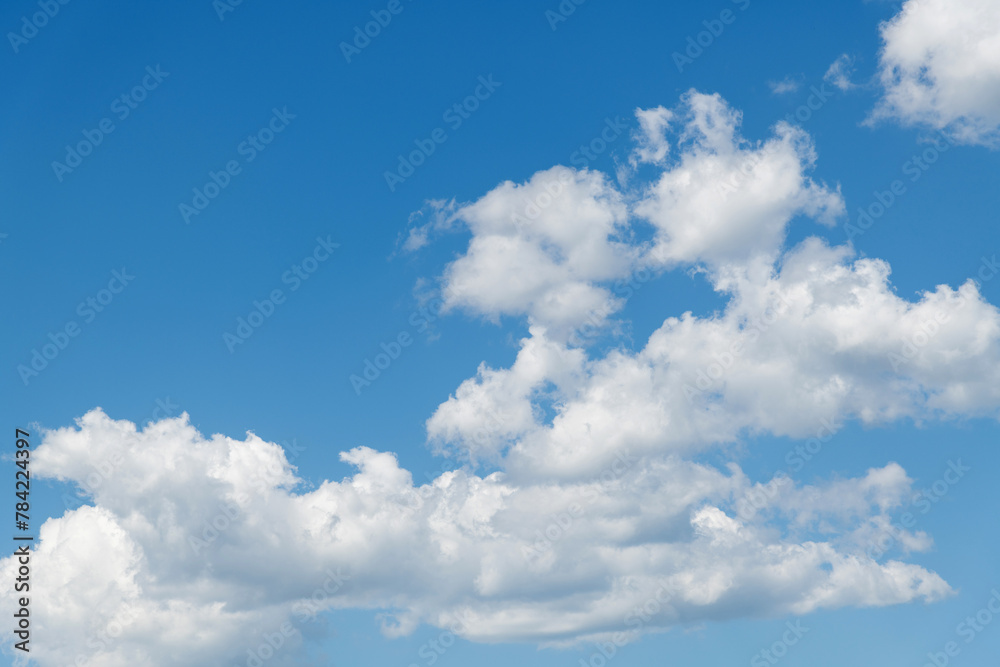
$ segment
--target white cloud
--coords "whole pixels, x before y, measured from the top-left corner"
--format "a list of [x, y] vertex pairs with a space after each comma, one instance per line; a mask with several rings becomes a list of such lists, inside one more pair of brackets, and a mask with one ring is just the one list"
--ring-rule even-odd
[[550, 335], [565, 338], [594, 312], [613, 313], [621, 304], [602, 283], [626, 275], [634, 261], [635, 249], [626, 242], [626, 208], [621, 195], [600, 172], [556, 167], [536, 174], [525, 184], [503, 183], [481, 199], [460, 209], [456, 215], [467, 224], [473, 235], [466, 253], [447, 267], [444, 277], [445, 308], [463, 307], [496, 320], [502, 315], [527, 316], [531, 322], [547, 328]]
[[[951, 591], [938, 576], [916, 565], [872, 560], [866, 552], [913, 490], [903, 470], [893, 463], [857, 479], [785, 488], [753, 518], [738, 518], [735, 505], [754, 485], [733, 462], [724, 471], [686, 459], [687, 454], [735, 440], [746, 431], [808, 437], [825, 421], [833, 432], [848, 417], [874, 423], [904, 417], [997, 414], [1000, 314], [970, 289], [962, 296], [944, 285], [910, 303], [893, 294], [884, 262], [865, 259], [849, 262], [849, 252], [813, 240], [794, 250], [767, 280], [733, 283], [734, 297], [725, 312], [710, 318], [669, 318], [642, 351], [590, 360], [533, 330], [511, 370], [483, 369], [430, 419], [429, 434], [474, 441], [492, 409], [506, 418], [490, 453], [507, 452], [502, 471], [482, 478], [467, 470], [446, 473], [419, 489], [391, 455], [360, 447], [342, 455], [360, 470], [353, 477], [301, 493], [280, 448], [250, 435], [243, 441], [199, 435], [184, 418], [153, 423], [142, 431], [93, 411], [76, 428], [47, 433], [34, 461], [37, 472], [95, 486], [94, 505], [47, 522], [35, 560], [37, 568], [60, 573], [37, 584], [38, 643], [50, 647], [39, 664], [62, 664], [75, 656], [82, 635], [133, 615], [154, 618], [156, 626], [124, 623], [105, 664], [123, 664], [140, 654], [169, 655], [169, 645], [195, 618], [202, 632], [183, 660], [160, 659], [158, 664], [188, 664], [195, 653], [209, 664], [258, 641], [255, 628], [279, 627], [318, 584], [325, 569], [343, 568], [352, 578], [326, 606], [392, 610], [386, 633], [406, 632], [419, 622], [458, 627], [469, 640], [560, 643], [619, 630], [631, 610], [664, 588], [663, 611], [645, 631], [742, 614], [803, 614], [816, 609], [938, 599]], [[897, 374], [890, 372], [890, 356], [924, 323], [942, 313], [948, 321]], [[189, 541], [224, 514], [232, 525], [196, 553]], [[558, 398], [553, 419], [537, 413], [538, 389], [550, 382]], [[729, 367], [703, 392], [685, 395], [717, 363]], [[926, 534], [894, 535], [909, 552], [930, 547]], [[87, 481], [102, 460], [118, 461], [109, 477], [96, 484]], [[783, 303], [778, 312], [766, 314], [767, 303]], [[75, 576], [94, 568], [96, 579]]]
[[773, 94], [780, 95], [796, 92], [800, 87], [800, 82], [792, 77], [787, 77], [780, 81], [771, 81], [767, 83]]
[[577, 383], [585, 358], [582, 350], [566, 348], [547, 340], [544, 329], [533, 327], [530, 338], [524, 340], [516, 361], [510, 369], [491, 369], [481, 363], [476, 377], [463, 382], [453, 396], [439, 407], [427, 423], [428, 435], [432, 440], [447, 443], [460, 443], [460, 452], [464, 452], [474, 461], [495, 462], [506, 446], [538, 425], [538, 408], [533, 402], [549, 383], [554, 385], [557, 395], [560, 387], [571, 387]]
[[662, 164], [669, 153], [670, 147], [665, 135], [674, 113], [660, 106], [652, 109], [636, 109], [635, 114], [639, 124], [639, 131], [636, 135], [637, 145], [630, 157], [630, 161], [633, 167], [641, 163]]
[[990, 0], [906, 0], [899, 14], [881, 26], [883, 45], [880, 60], [880, 79], [885, 90], [883, 98], [872, 115], [873, 120], [892, 118], [909, 125], [920, 125], [943, 131], [965, 143], [996, 146], [1000, 134], [1000, 4]]
[[[360, 447], [341, 455], [359, 470], [353, 477], [298, 494], [287, 489], [295, 482], [279, 447], [250, 435], [243, 441], [199, 435], [185, 417], [154, 423], [142, 430], [93, 410], [71, 428], [46, 433], [34, 460], [37, 474], [83, 482], [93, 470], [95, 455], [87, 448], [121, 453], [120, 465], [95, 488], [93, 504], [46, 522], [32, 560], [37, 571], [48, 575], [34, 581], [35, 658], [41, 666], [73, 663], [81, 653], [95, 665], [215, 665], [240, 658], [288, 621], [301, 627], [302, 606], [335, 570], [347, 575], [340, 588], [320, 599], [322, 609], [352, 607], [390, 610], [384, 631], [390, 635], [411, 630], [419, 622], [460, 628], [459, 635], [473, 640], [559, 642], [617, 631], [632, 609], [665, 587], [664, 611], [647, 629], [744, 613], [797, 614], [846, 604], [877, 605], [945, 596], [951, 590], [939, 577], [918, 567], [891, 561], [880, 565], [832, 537], [795, 544], [784, 540], [769, 526], [734, 519], [722, 509], [747, 488], [747, 480], [734, 465], [726, 472], [673, 457], [639, 460], [625, 452], [599, 474], [572, 482], [519, 483], [500, 472], [482, 478], [467, 471], [447, 472], [420, 489], [392, 455]], [[884, 497], [898, 498], [912, 491], [899, 474], [870, 474], [860, 483], [873, 503]], [[292, 665], [303, 638], [297, 634], [276, 656]], [[805, 503], [812, 515], [830, 512], [822, 503]], [[7, 557], [0, 568], [9, 577], [16, 563]], [[209, 538], [195, 550], [190, 540]]]
[[[767, 433], [796, 438], [811, 438], [825, 419], [840, 423], [852, 418], [874, 425], [904, 418], [918, 420], [972, 416], [997, 416], [1000, 403], [1000, 311], [984, 301], [971, 282], [961, 292], [942, 285], [911, 303], [896, 295], [888, 279], [889, 265], [877, 259], [850, 260], [849, 247], [831, 248], [812, 238], [783, 257], [779, 272], [746, 274], [725, 284], [732, 297], [723, 313], [702, 319], [689, 313], [668, 319], [634, 355], [617, 349], [603, 358], [588, 360], [573, 384], [559, 383], [557, 412], [548, 423], [521, 423], [521, 436], [509, 449], [504, 467], [513, 475], [571, 478], [597, 472], [622, 449], [649, 456], [681, 454], [736, 441], [745, 433]], [[461, 404], [466, 419], [495, 390], [497, 403], [509, 394], [503, 385], [478, 382], [475, 401], [459, 393], [435, 416], [433, 433], [451, 435], [455, 447], [475, 448], [465, 429], [448, 428], [448, 413], [458, 413]], [[523, 340], [524, 350], [540, 344], [534, 337]], [[545, 380], [537, 373], [532, 377], [537, 387]], [[519, 354], [518, 374], [527, 373]], [[930, 326], [935, 335], [922, 333]]]
[[824, 76], [824, 80], [842, 91], [847, 91], [857, 86], [850, 80], [855, 70], [854, 63], [854, 58], [846, 54], [841, 54], [830, 66]]
[[[680, 264], [704, 263], [715, 270], [723, 265], [773, 261], [783, 243], [788, 222], [796, 215], [808, 215], [827, 225], [845, 210], [840, 193], [807, 177], [817, 158], [810, 139], [802, 130], [783, 122], [776, 125], [774, 138], [754, 144], [739, 136], [740, 115], [718, 96], [689, 91], [675, 111], [660, 107], [636, 113], [640, 126], [635, 162], [653, 162], [662, 168], [658, 181], [630, 198], [598, 172], [556, 167], [537, 173], [525, 184], [503, 183], [476, 202], [459, 208], [453, 216], [465, 222], [473, 236], [466, 253], [446, 268], [442, 281], [446, 308], [462, 307], [495, 320], [502, 315], [527, 316], [532, 324], [543, 326], [551, 339], [565, 341], [584, 324], [600, 325], [623, 305], [607, 285], [643, 267], [657, 270]], [[631, 239], [641, 230], [655, 233], [651, 244], [637, 244]], [[673, 161], [668, 161], [671, 129], [681, 150]]]
[[[430, 235], [434, 232], [449, 231], [454, 227], [457, 204], [454, 200], [447, 201], [439, 200], [429, 200], [423, 210], [417, 211], [410, 215], [409, 224], [405, 238], [401, 239], [401, 251], [406, 252], [412, 252], [418, 250], [428, 244], [430, 240]], [[428, 221], [422, 222], [428, 217]]]
[[813, 181], [805, 175], [814, 165], [816, 157], [810, 138], [800, 129], [783, 122], [775, 125], [775, 136], [766, 142], [752, 144], [739, 135], [742, 114], [731, 108], [719, 95], [707, 95], [691, 91], [684, 98], [682, 108], [685, 125], [680, 137], [685, 149], [676, 164], [667, 169], [635, 205], [634, 214], [654, 224], [657, 234], [651, 256], [666, 265], [703, 263], [715, 267], [733, 263], [742, 264], [761, 259], [772, 262], [784, 240], [788, 223], [795, 215], [804, 214], [830, 225], [845, 209], [839, 193]]
[[[46, 521], [32, 559], [42, 577], [34, 583], [35, 658], [42, 667], [72, 663], [85, 645], [93, 665], [213, 665], [239, 659], [286, 622], [298, 622], [304, 601], [318, 593], [321, 609], [360, 608], [380, 613], [387, 636], [409, 633], [421, 622], [448, 628], [473, 641], [523, 641], [554, 645], [607, 637], [625, 627], [632, 638], [683, 624], [748, 615], [804, 614], [819, 609], [938, 600], [952, 591], [937, 574], [901, 559], [933, 545], [926, 533], [896, 532], [897, 553], [873, 558], [870, 547], [914, 492], [905, 470], [891, 461], [856, 478], [783, 485], [752, 513], [739, 512], [740, 502], [768, 480], [750, 480], [739, 467], [732, 445], [753, 434], [829, 440], [848, 419], [875, 425], [895, 421], [997, 416], [1000, 404], [1000, 313], [969, 281], [959, 290], [941, 284], [909, 301], [894, 293], [887, 263], [811, 238], [785, 249], [786, 226], [800, 213], [826, 220], [843, 210], [840, 194], [806, 176], [817, 159], [807, 134], [780, 122], [767, 142], [752, 143], [738, 135], [740, 116], [720, 98], [691, 92], [673, 114], [676, 153], [650, 186], [625, 195], [598, 172], [555, 167], [519, 185], [508, 182], [444, 217], [469, 226], [469, 249], [444, 270], [447, 305], [492, 318], [515, 316], [529, 321], [528, 334], [510, 368], [481, 367], [428, 418], [428, 437], [443, 453], [491, 463], [491, 475], [471, 465], [418, 486], [393, 454], [359, 446], [340, 455], [357, 473], [304, 491], [282, 449], [249, 433], [244, 440], [200, 434], [184, 416], [137, 427], [92, 410], [74, 427], [46, 432], [33, 460], [36, 476], [69, 480], [92, 492], [92, 505]], [[638, 350], [617, 348], [601, 355], [571, 343], [568, 335], [594, 308], [608, 317], [622, 305], [606, 284], [639, 268], [677, 266], [700, 266], [728, 304], [717, 314], [669, 316]], [[303, 637], [293, 634], [270, 664], [302, 664]], [[634, 608], [655, 597], [662, 610], [649, 622], [635, 623]], [[15, 560], [0, 560], [0, 576], [11, 577]], [[350, 577], [323, 592], [335, 571]], [[94, 640], [114, 626], [114, 641]], [[645, 219], [649, 241], [636, 240]], [[702, 463], [706, 452], [724, 463]]]

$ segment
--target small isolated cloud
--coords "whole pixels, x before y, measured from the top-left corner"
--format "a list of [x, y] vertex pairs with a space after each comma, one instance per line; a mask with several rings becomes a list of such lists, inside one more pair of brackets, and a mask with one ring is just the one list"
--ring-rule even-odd
[[884, 91], [883, 96], [870, 117], [871, 122], [888, 119], [896, 120], [906, 125], [922, 126], [945, 132], [959, 142], [996, 147], [1000, 142], [1000, 3], [993, 0], [907, 0], [898, 14], [881, 26], [883, 45], [880, 55], [879, 78]]
[[854, 58], [847, 54], [842, 54], [830, 66], [824, 76], [824, 81], [845, 92], [857, 86], [850, 80], [855, 70]]
[[629, 160], [633, 167], [641, 163], [662, 164], [670, 150], [670, 145], [666, 138], [666, 132], [673, 117], [673, 113], [662, 106], [649, 109], [636, 109], [635, 114], [640, 126], [635, 136], [637, 144]]
[[798, 91], [800, 87], [800, 82], [792, 77], [787, 77], [780, 81], [771, 81], [767, 83], [772, 93], [776, 95], [780, 95], [792, 93]]
[[423, 247], [429, 243], [431, 234], [435, 232], [445, 232], [453, 229], [456, 221], [455, 212], [458, 207], [455, 200], [428, 200], [423, 209], [410, 214], [409, 223], [405, 238], [401, 238], [401, 251], [406, 252], [413, 252]]

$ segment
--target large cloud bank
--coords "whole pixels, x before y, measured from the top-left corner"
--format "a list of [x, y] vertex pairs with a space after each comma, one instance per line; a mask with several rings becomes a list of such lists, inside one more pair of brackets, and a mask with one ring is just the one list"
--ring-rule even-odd
[[[910, 301], [895, 295], [887, 263], [811, 238], [789, 249], [784, 243], [789, 222], [802, 215], [830, 225], [846, 208], [837, 188], [809, 176], [818, 158], [808, 134], [783, 122], [762, 142], [740, 136], [740, 114], [719, 97], [691, 91], [675, 109], [638, 110], [634, 179], [651, 170], [655, 175], [625, 190], [601, 172], [553, 167], [521, 183], [502, 183], [474, 203], [455, 205], [447, 226], [471, 232], [468, 249], [441, 272], [440, 285], [448, 308], [491, 319], [515, 318], [529, 327], [510, 368], [481, 367], [428, 417], [428, 442], [444, 454], [490, 463], [491, 475], [472, 465], [418, 485], [392, 454], [361, 446], [341, 454], [357, 473], [302, 492], [283, 448], [250, 435], [243, 440], [200, 434], [184, 416], [139, 427], [93, 410], [72, 426], [48, 431], [33, 460], [36, 475], [73, 481], [92, 493], [92, 503], [47, 522], [33, 556], [36, 571], [36, 660], [41, 666], [72, 664], [82, 655], [92, 665], [214, 665], [246, 659], [247, 650], [312, 612], [338, 608], [375, 609], [388, 636], [408, 633], [421, 623], [450, 628], [473, 642], [527, 641], [554, 646], [610, 636], [625, 629], [629, 638], [705, 620], [936, 600], [952, 593], [943, 578], [908, 560], [933, 544], [928, 534], [894, 529], [891, 550], [878, 546], [896, 514], [915, 494], [905, 470], [890, 461], [858, 478], [803, 485], [787, 478], [750, 480], [738, 466], [731, 446], [749, 434], [773, 434], [824, 443], [848, 420], [876, 423], [997, 415], [1000, 404], [1000, 311], [982, 299], [975, 283], [934, 287]], [[664, 313], [663, 323], [638, 350], [597, 351], [592, 332], [613, 330], [634, 281], [696, 266], [728, 302], [716, 314]], [[269, 664], [295, 663], [304, 638], [293, 632]], [[703, 463], [707, 451], [729, 459], [728, 466]], [[8, 578], [16, 564], [8, 557], [0, 566]], [[421, 246], [436, 231], [420, 227]], [[641, 614], [653, 599], [658, 613]]]

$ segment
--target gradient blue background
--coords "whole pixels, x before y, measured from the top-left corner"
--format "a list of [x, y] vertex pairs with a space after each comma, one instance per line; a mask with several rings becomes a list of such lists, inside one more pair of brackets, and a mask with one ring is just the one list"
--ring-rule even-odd
[[[410, 214], [432, 198], [474, 199], [501, 182], [561, 163], [616, 115], [630, 120], [635, 107], [672, 106], [688, 88], [720, 93], [744, 115], [746, 137], [764, 139], [773, 123], [798, 108], [839, 54], [858, 55], [858, 80], [868, 81], [877, 63], [878, 27], [898, 6], [879, 2], [752, 3], [696, 61], [679, 74], [670, 55], [732, 3], [589, 0], [553, 32], [544, 14], [558, 2], [462, 3], [401, 0], [405, 9], [348, 65], [338, 46], [386, 2], [244, 2], [221, 21], [210, 1], [123, 4], [70, 1], [16, 55], [5, 40], [0, 49], [4, 101], [0, 115], [0, 298], [7, 308], [1, 379], [4, 429], [33, 424], [59, 428], [98, 405], [113, 417], [145, 422], [167, 398], [204, 433], [255, 434], [307, 448], [295, 463], [309, 484], [352, 473], [337, 453], [359, 445], [393, 451], [420, 482], [443, 465], [426, 451], [423, 421], [483, 361], [507, 367], [526, 328], [516, 321], [497, 326], [457, 314], [439, 320], [358, 397], [347, 380], [387, 341], [409, 330], [417, 278], [432, 278], [464, 247], [465, 235], [451, 235], [412, 255], [394, 254]], [[1000, 580], [996, 423], [974, 422], [921, 428], [908, 423], [871, 431], [848, 425], [801, 474], [801, 480], [858, 473], [896, 460], [923, 486], [939, 478], [949, 459], [960, 458], [974, 470], [918, 524], [936, 539], [937, 548], [912, 560], [941, 574], [960, 594], [940, 604], [817, 613], [802, 620], [811, 631], [781, 662], [816, 667], [849, 664], [916, 667], [951, 639], [960, 620], [983, 606]], [[999, 251], [997, 155], [979, 147], [950, 150], [855, 246], [860, 254], [888, 259], [899, 294], [908, 297], [943, 282], [956, 286], [977, 271], [981, 256]], [[902, 163], [924, 148], [917, 131], [859, 125], [874, 102], [875, 89], [863, 88], [848, 95], [837, 93], [802, 126], [815, 138], [819, 156], [816, 178], [841, 185], [851, 216], [901, 174]], [[623, 650], [613, 665], [742, 665], [781, 636], [786, 619], [731, 620], [652, 636]], [[330, 613], [331, 635], [318, 646], [335, 665], [426, 665], [417, 650], [441, 631], [424, 627], [404, 640], [381, 638], [372, 612]], [[711, 312], [722, 303], [701, 280], [677, 272], [639, 290], [625, 309], [636, 347], [670, 314]], [[342, 246], [235, 354], [226, 349], [221, 335], [280, 283], [283, 272], [310, 253], [319, 234]], [[286, 107], [298, 117], [188, 226], [177, 208], [237, 153], [237, 145], [268, 122], [273, 107]], [[382, 173], [442, 123], [442, 112], [474, 91], [479, 76], [492, 74], [503, 85], [403, 184], [390, 193]], [[76, 314], [77, 303], [98, 292], [122, 265], [137, 278], [26, 388], [15, 370]], [[577, 665], [593, 648], [564, 651], [458, 642], [436, 665]], [[104, 117], [112, 117], [117, 128], [60, 184], [50, 165]], [[114, 118], [109, 105], [158, 64], [170, 75], [127, 119]], [[789, 442], [767, 438], [754, 442], [742, 464], [761, 480], [782, 468]], [[1000, 644], [1000, 618], [952, 661], [966, 667], [995, 666]], [[39, 484], [33, 489], [34, 521], [63, 512], [64, 484]], [[0, 8], [0, 28], [7, 33], [38, 5], [18, 0]], [[624, 135], [590, 166], [611, 172], [631, 148]], [[815, 233], [841, 244], [845, 232], [798, 220], [789, 241]], [[775, 97], [766, 83], [790, 76], [805, 82], [800, 92]], [[1000, 280], [982, 288], [989, 301], [1000, 304]], [[3, 463], [4, 479], [13, 480], [13, 465]]]

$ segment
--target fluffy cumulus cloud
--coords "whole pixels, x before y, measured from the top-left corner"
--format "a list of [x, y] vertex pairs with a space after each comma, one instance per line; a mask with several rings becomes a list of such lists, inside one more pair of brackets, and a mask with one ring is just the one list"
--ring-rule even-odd
[[[850, 419], [868, 424], [997, 415], [1000, 401], [1000, 311], [982, 298], [976, 283], [932, 286], [911, 300], [895, 294], [888, 264], [812, 238], [786, 248], [787, 226], [799, 215], [827, 223], [844, 210], [838, 190], [809, 178], [817, 156], [805, 133], [780, 122], [764, 142], [740, 137], [740, 116], [719, 97], [691, 92], [672, 110], [639, 111], [635, 175], [655, 170], [647, 182], [624, 189], [600, 172], [553, 167], [519, 184], [505, 182], [471, 204], [441, 204], [442, 218], [420, 233], [418, 247], [436, 233], [464, 226], [471, 234], [467, 250], [443, 270], [439, 283], [447, 305], [488, 319], [521, 318], [529, 328], [510, 367], [482, 366], [428, 417], [428, 440], [443, 455], [463, 458], [465, 465], [420, 485], [391, 453], [360, 446], [340, 454], [356, 471], [347, 478], [304, 489], [282, 448], [250, 434], [242, 439], [198, 433], [185, 416], [138, 427], [94, 409], [71, 427], [47, 431], [33, 461], [35, 475], [73, 482], [90, 495], [89, 504], [47, 521], [31, 557], [44, 578], [35, 581], [35, 643], [37, 664], [135, 665], [216, 665], [270, 652], [269, 664], [302, 664], [326, 610], [370, 609], [388, 636], [404, 635], [425, 622], [479, 642], [525, 641], [554, 646], [662, 631], [681, 624], [751, 615], [807, 614], [813, 610], [937, 600], [953, 592], [944, 579], [911, 560], [932, 545], [931, 535], [900, 530], [894, 516], [916, 495], [905, 469], [889, 460], [857, 477], [801, 484], [786, 475], [750, 480], [734, 454], [748, 435], [770, 434], [826, 442]], [[700, 270], [727, 305], [712, 314], [663, 313], [662, 324], [635, 349], [586, 345], [571, 335], [595, 311], [603, 322], [620, 313], [623, 299], [611, 286], [637, 271], [668, 272], [677, 267]], [[0, 566], [8, 578], [17, 564], [8, 557]], [[888, 531], [894, 547], [881, 548]]]
[[[812, 180], [808, 175], [817, 159], [811, 140], [801, 129], [779, 122], [769, 140], [751, 143], [740, 135], [741, 114], [718, 96], [689, 91], [674, 111], [661, 107], [637, 111], [637, 146], [630, 158], [635, 165], [650, 163], [662, 167], [654, 182], [636, 192], [623, 192], [602, 173], [559, 166], [537, 173], [525, 183], [504, 182], [477, 201], [455, 209], [449, 228], [461, 220], [472, 235], [467, 251], [447, 268], [442, 277], [445, 308], [459, 307], [494, 320], [503, 315], [527, 316], [531, 324], [545, 328], [550, 339], [566, 340], [583, 325], [600, 325], [623, 305], [610, 287], [641, 269], [657, 270], [701, 262], [713, 269], [773, 261], [782, 244], [790, 219], [803, 214], [829, 225], [845, 208], [838, 190]], [[426, 226], [412, 230], [410, 234], [426, 239]], [[671, 142], [678, 146], [677, 154], [671, 158]]]
[[633, 261], [634, 249], [622, 239], [626, 210], [620, 195], [599, 172], [556, 167], [537, 174], [525, 184], [504, 183], [478, 201], [465, 206], [456, 212], [474, 234], [466, 253], [448, 267], [445, 277], [445, 310], [461, 306], [497, 321], [502, 315], [521, 316], [563, 332], [571, 331], [589, 312], [602, 309], [612, 313], [619, 304], [601, 283], [624, 275]]
[[[149, 425], [143, 430], [94, 410], [70, 427], [47, 433], [34, 465], [38, 473], [86, 484], [101, 460], [119, 462], [93, 489], [93, 503], [46, 522], [33, 555], [35, 571], [51, 573], [35, 582], [35, 660], [42, 665], [72, 664], [82, 656], [91, 665], [214, 665], [241, 660], [273, 637], [285, 637], [271, 664], [295, 664], [311, 613], [344, 607], [383, 609], [383, 629], [389, 636], [409, 632], [420, 622], [458, 629], [458, 634], [474, 641], [529, 641], [559, 643], [618, 632], [627, 618], [632, 633], [747, 612], [796, 613], [848, 604], [877, 605], [942, 597], [949, 586], [932, 572], [894, 560], [879, 564], [835, 534], [799, 543], [778, 538], [764, 523], [739, 519], [726, 510], [750, 485], [737, 467], [722, 471], [675, 456], [641, 458], [624, 448], [603, 470], [566, 479], [525, 479], [499, 472], [483, 477], [466, 470], [446, 473], [419, 488], [391, 454], [360, 447], [341, 455], [358, 470], [352, 477], [297, 494], [291, 469], [280, 448], [250, 435], [245, 440], [201, 436], [184, 417]], [[874, 521], [911, 492], [908, 479], [892, 469], [869, 472], [851, 510], [864, 521]], [[822, 499], [843, 489], [818, 489], [797, 502], [807, 521], [824, 525], [837, 520], [846, 509]], [[634, 612], [653, 598], [663, 609], [651, 623]], [[15, 562], [7, 558], [1, 568], [11, 577]]]
[[[830, 247], [814, 237], [786, 253], [773, 273], [749, 273], [725, 285], [733, 295], [725, 311], [707, 318], [688, 314], [668, 318], [637, 353], [615, 352], [572, 366], [573, 374], [538, 357], [537, 349], [546, 344], [544, 333], [533, 329], [510, 370], [483, 370], [441, 406], [428, 423], [432, 435], [451, 439], [458, 448], [481, 449], [483, 440], [478, 430], [484, 419], [470, 419], [469, 413], [519, 401], [516, 443], [497, 434], [490, 442], [508, 447], [505, 466], [525, 476], [571, 477], [596, 473], [622, 449], [648, 456], [682, 454], [736, 440], [744, 433], [767, 433], [796, 438], [811, 438], [825, 421], [839, 423], [853, 418], [873, 425], [907, 417], [919, 420], [966, 415], [995, 416], [1000, 399], [1000, 311], [982, 299], [972, 280], [956, 289], [941, 285], [912, 302], [898, 297], [890, 284], [888, 264], [877, 259], [852, 260], [849, 247]], [[532, 396], [536, 406], [555, 394], [558, 409], [551, 420], [527, 405]], [[570, 348], [554, 358], [567, 359]], [[531, 375], [526, 362], [539, 372]]]
[[1000, 136], [1000, 6], [992, 0], [906, 0], [899, 14], [882, 26], [883, 49], [881, 53], [880, 76], [885, 95], [873, 114], [873, 119], [894, 118], [908, 124], [917, 124], [944, 131], [961, 141], [996, 146]]
[[802, 213], [829, 225], [845, 208], [838, 191], [816, 183], [806, 175], [817, 159], [810, 138], [800, 129], [783, 122], [774, 127], [775, 136], [765, 142], [750, 143], [738, 133], [742, 115], [719, 96], [689, 92], [680, 111], [684, 122], [677, 130], [684, 151], [634, 203], [634, 214], [652, 223], [656, 234], [650, 258], [666, 265], [702, 263], [714, 268], [726, 264], [741, 264], [754, 259], [773, 260], [784, 239], [788, 221]]

